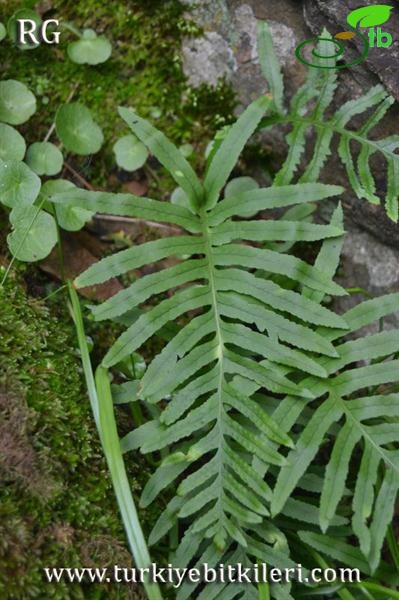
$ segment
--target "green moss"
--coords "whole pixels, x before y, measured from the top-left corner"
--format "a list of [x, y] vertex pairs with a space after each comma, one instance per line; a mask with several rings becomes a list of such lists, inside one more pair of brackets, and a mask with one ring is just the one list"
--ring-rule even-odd
[[[28, 297], [23, 288], [15, 279], [10, 279], [0, 294], [0, 354], [1, 358], [0, 405], [0, 597], [13, 599], [52, 598], [63, 600], [83, 598], [126, 598], [127, 590], [114, 584], [108, 589], [95, 585], [48, 584], [44, 581], [42, 568], [46, 566], [104, 566], [116, 564], [129, 567], [130, 558], [106, 466], [91, 416], [73, 330], [65, 309], [55, 318], [43, 302]], [[130, 465], [132, 489], [141, 489], [148, 476], [146, 464], [136, 459], [135, 466]], [[141, 511], [145, 527], [153, 516]]]
[[[121, 0], [105, 3], [94, 0], [78, 0], [74, 2], [55, 0], [52, 4], [51, 18], [59, 18], [61, 24], [70, 20], [78, 28], [90, 27], [108, 36], [114, 46], [110, 61], [95, 67], [77, 65], [68, 60], [66, 53], [67, 43], [75, 38], [69, 31], [63, 30], [60, 46], [42, 46], [32, 51], [20, 51], [4, 40], [2, 44], [3, 78], [16, 78], [26, 83], [39, 97], [39, 110], [25, 127], [27, 139], [32, 142], [43, 137], [51, 124], [59, 104], [66, 101], [75, 85], [74, 97], [92, 109], [96, 119], [104, 129], [106, 144], [103, 151], [89, 163], [86, 159], [74, 159], [79, 171], [93, 183], [104, 186], [108, 173], [116, 167], [112, 155], [112, 145], [117, 136], [126, 132], [126, 127], [117, 114], [118, 105], [132, 105], [143, 116], [150, 119], [178, 144], [191, 141], [201, 152], [214, 131], [231, 120], [234, 106], [234, 98], [229, 86], [222, 82], [215, 90], [205, 86], [196, 91], [188, 86], [181, 67], [180, 50], [183, 36], [199, 34], [197, 26], [186, 16], [185, 8], [176, 0], [134, 0], [128, 3]], [[0, 20], [6, 21], [13, 11], [27, 3], [21, 2], [8, 2], [6, 8], [0, 9]]]

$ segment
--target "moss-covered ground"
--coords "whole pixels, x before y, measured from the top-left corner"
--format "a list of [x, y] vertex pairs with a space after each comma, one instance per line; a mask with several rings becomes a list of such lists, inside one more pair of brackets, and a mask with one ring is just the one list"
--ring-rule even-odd
[[[234, 97], [229, 87], [222, 82], [217, 88], [202, 87], [197, 90], [189, 87], [182, 71], [180, 52], [183, 36], [201, 34], [182, 4], [176, 0], [139, 0], [103, 2], [96, 0], [55, 0], [38, 4], [28, 1], [0, 0], [0, 21], [6, 22], [13, 12], [22, 7], [37, 6], [45, 18], [54, 18], [60, 20], [61, 44], [52, 46], [42, 45], [33, 50], [20, 51], [5, 39], [0, 46], [3, 79], [12, 78], [26, 83], [38, 97], [39, 104], [37, 113], [26, 126], [26, 139], [31, 142], [42, 139], [52, 124], [57, 108], [73, 94], [73, 98], [87, 105], [104, 131], [106, 143], [100, 155], [78, 161], [78, 170], [92, 183], [103, 187], [115, 165], [112, 155], [112, 144], [118, 136], [128, 132], [117, 113], [117, 106], [122, 105], [133, 106], [143, 117], [149, 118], [177, 144], [192, 143], [201, 153], [216, 130], [231, 120], [234, 106]], [[66, 49], [68, 43], [77, 37], [63, 26], [70, 22], [79, 29], [91, 28], [109, 38], [113, 46], [112, 56], [106, 63], [92, 67], [74, 64], [68, 59]]]
[[[74, 331], [65, 306], [61, 299], [51, 311], [45, 302], [27, 296], [22, 281], [12, 276], [0, 293], [0, 354], [1, 358], [0, 389], [0, 597], [6, 599], [51, 598], [60, 599], [141, 597], [137, 593], [113, 585], [108, 589], [95, 585], [48, 584], [44, 582], [43, 566], [104, 566], [116, 564], [128, 567], [131, 563], [106, 466], [93, 422], [81, 371]], [[146, 464], [128, 464], [133, 490], [141, 488], [148, 475]], [[153, 516], [142, 510], [141, 517], [147, 527]]]

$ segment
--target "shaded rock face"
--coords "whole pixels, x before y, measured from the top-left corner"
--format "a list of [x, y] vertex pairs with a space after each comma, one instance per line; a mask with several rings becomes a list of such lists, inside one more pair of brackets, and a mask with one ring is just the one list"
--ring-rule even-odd
[[[271, 27], [277, 54], [282, 64], [286, 88], [286, 97], [290, 97], [304, 80], [307, 68], [295, 58], [295, 47], [302, 41], [319, 35], [325, 26], [333, 35], [348, 28], [347, 17], [349, 12], [361, 6], [380, 4], [379, 0], [281, 0], [182, 0], [190, 10], [190, 14], [204, 30], [204, 38], [185, 39], [183, 50], [184, 70], [192, 85], [210, 84], [215, 85], [219, 77], [225, 77], [232, 85], [238, 97], [238, 113], [254, 99], [267, 91], [267, 85], [261, 72], [256, 47], [256, 19], [266, 19]], [[349, 188], [346, 175], [334, 151], [320, 176], [323, 182], [341, 184], [348, 190], [343, 197], [348, 233], [344, 251], [344, 285], [362, 287], [376, 295], [399, 290], [399, 249], [399, 227], [388, 219], [383, 208], [357, 199]], [[397, 26], [399, 19], [399, 7], [394, 3], [387, 3], [395, 6], [388, 22], [382, 25], [382, 30], [391, 34], [394, 42], [390, 48], [373, 48], [363, 62], [353, 68], [339, 70], [339, 86], [334, 101], [336, 109], [348, 100], [358, 98], [373, 85], [381, 82], [399, 100], [399, 33]], [[374, 137], [388, 136], [398, 131], [399, 111], [395, 106], [377, 129], [372, 133]], [[285, 153], [282, 129], [275, 128], [262, 137], [263, 143], [272, 148], [276, 156]], [[345, 53], [346, 60], [353, 60], [359, 56], [356, 38], [345, 42], [348, 49]], [[384, 166], [377, 164], [377, 172], [381, 173], [377, 180], [378, 189], [383, 196], [386, 186]], [[352, 296], [343, 302], [356, 302]]]

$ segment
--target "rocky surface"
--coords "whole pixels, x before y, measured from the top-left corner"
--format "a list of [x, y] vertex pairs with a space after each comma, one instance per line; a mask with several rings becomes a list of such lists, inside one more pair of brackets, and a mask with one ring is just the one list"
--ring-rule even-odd
[[[358, 303], [368, 298], [367, 294], [374, 296], [379, 296], [391, 292], [399, 292], [399, 250], [390, 247], [380, 242], [368, 233], [352, 225], [346, 236], [342, 256], [339, 281], [346, 288], [359, 288], [367, 293], [352, 293], [348, 296], [338, 298], [337, 307], [340, 312], [344, 312]], [[399, 328], [399, 311], [395, 314], [384, 318], [384, 328]], [[367, 328], [369, 332], [376, 332], [379, 324], [376, 323]]]
[[[399, 291], [399, 251], [391, 248], [374, 240], [368, 233], [360, 230], [352, 229], [346, 239], [343, 252], [344, 258], [351, 260], [354, 270], [350, 277], [355, 285], [367, 283], [367, 289], [379, 296], [387, 288], [395, 287], [395, 291]], [[356, 281], [362, 268], [367, 271], [361, 279], [361, 281]]]
[[236, 61], [233, 53], [227, 42], [217, 31], [205, 32], [204, 37], [191, 39], [186, 41], [183, 47], [183, 61], [184, 69], [190, 85], [197, 87], [204, 83], [213, 86], [217, 85], [219, 78], [224, 77], [231, 81], [231, 75], [236, 69]]
[[[204, 30], [203, 38], [187, 38], [184, 42], [182, 51], [184, 71], [190, 83], [196, 87], [202, 84], [215, 85], [222, 76], [234, 86], [239, 102], [239, 109], [247, 105], [254, 99], [267, 91], [267, 85], [260, 69], [256, 45], [256, 20], [268, 18], [276, 45], [277, 54], [292, 86], [301, 81], [304, 71], [301, 64], [298, 72], [298, 66], [294, 51], [302, 33], [299, 29], [301, 9], [297, 3], [286, 0], [280, 1], [278, 10], [271, 10], [272, 2], [264, 3], [255, 1], [239, 2], [232, 0], [205, 0], [197, 4], [190, 0], [184, 0], [185, 5], [192, 7], [190, 14]], [[296, 15], [290, 25], [287, 15]]]
[[[265, 0], [181, 0], [187, 5], [191, 15], [204, 30], [203, 38], [185, 39], [183, 49], [184, 70], [192, 85], [197, 86], [206, 83], [214, 85], [221, 76], [231, 83], [237, 95], [239, 113], [251, 100], [268, 90], [261, 72], [256, 47], [256, 19], [267, 19], [271, 27], [277, 54], [282, 64], [287, 96], [291, 95], [303, 81], [307, 68], [295, 58], [295, 47], [301, 41], [319, 35], [324, 26], [333, 34], [347, 29], [347, 14], [359, 6], [358, 0]], [[363, 288], [376, 295], [399, 289], [399, 226], [390, 221], [382, 208], [357, 199], [349, 190], [343, 198], [348, 230], [343, 262], [344, 284]], [[337, 109], [346, 100], [358, 97], [376, 83], [381, 82], [399, 100], [399, 78], [397, 74], [399, 63], [399, 35], [395, 29], [399, 16], [399, 6], [395, 6], [388, 21], [382, 28], [392, 35], [394, 42], [389, 49], [371, 49], [365, 61], [351, 69], [341, 69], [339, 73], [340, 85], [335, 100]], [[347, 188], [347, 178], [338, 160], [332, 155], [322, 174], [323, 181], [343, 184]], [[375, 132], [375, 136], [387, 136], [397, 131], [399, 111], [394, 107]], [[277, 156], [282, 149], [282, 132], [274, 128], [271, 139], [265, 137], [265, 142]], [[356, 39], [347, 41], [348, 50], [345, 56], [351, 60], [360, 54]], [[385, 186], [384, 172], [379, 164], [381, 175], [376, 181], [382, 193]], [[363, 0], [361, 6], [379, 4], [379, 0]], [[356, 298], [351, 296], [345, 303], [355, 302]], [[399, 325], [399, 319], [391, 321]]]

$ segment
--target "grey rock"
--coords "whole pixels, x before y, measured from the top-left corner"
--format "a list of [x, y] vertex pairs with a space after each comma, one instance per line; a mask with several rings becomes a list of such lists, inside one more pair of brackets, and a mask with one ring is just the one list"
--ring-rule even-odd
[[352, 197], [347, 209], [347, 215], [357, 224], [369, 232], [382, 242], [395, 248], [399, 248], [399, 226], [387, 217], [384, 209], [380, 206], [373, 205], [362, 199]]
[[188, 7], [190, 18], [194, 19], [196, 23], [206, 31], [218, 31], [223, 37], [228, 38], [231, 27], [230, 28], [231, 19], [226, 0], [193, 0], [182, 0], [182, 3]]
[[182, 51], [183, 61], [183, 68], [190, 85], [197, 87], [205, 83], [212, 86], [216, 86], [220, 77], [225, 77], [230, 81], [232, 73], [236, 70], [236, 62], [232, 51], [225, 39], [216, 32], [207, 32], [203, 37], [188, 40], [184, 43]]
[[[256, 37], [257, 18], [262, 18], [259, 13], [260, 2], [240, 2], [224, 0], [206, 1], [194, 5], [190, 14], [204, 30], [204, 36], [200, 38], [186, 38], [183, 43], [183, 69], [191, 85], [198, 86], [204, 83], [215, 86], [219, 78], [223, 77], [230, 81], [237, 95], [239, 103], [238, 113], [253, 100], [267, 91], [267, 84], [261, 72], [257, 50]], [[277, 21], [273, 17], [269, 22], [276, 45], [276, 51], [289, 81], [295, 81], [298, 75], [298, 63], [293, 52], [298, 42], [294, 29], [284, 22]], [[187, 7], [192, 5], [191, 0], [184, 0]], [[299, 72], [304, 72], [301, 65]], [[278, 15], [285, 15], [277, 11]], [[288, 0], [283, 0], [283, 4]]]
[[[362, 287], [366, 284], [366, 288], [372, 291], [380, 292], [389, 289], [393, 289], [399, 290], [399, 251], [388, 247], [378, 242], [366, 232], [352, 230], [347, 236], [345, 241], [343, 253], [344, 257], [349, 258], [353, 264], [355, 269], [364, 267], [367, 273], [368, 281], [355, 282]], [[356, 280], [356, 272], [354, 275]]]
[[[368, 299], [367, 293], [376, 297], [392, 292], [399, 292], [399, 251], [379, 242], [372, 235], [357, 228], [352, 225], [346, 236], [342, 254], [342, 265], [340, 269], [339, 283], [347, 288], [359, 288], [366, 291], [366, 295], [361, 292], [342, 297], [335, 301], [335, 306], [339, 312], [343, 312], [351, 308], [360, 302]], [[399, 312], [384, 318], [384, 329], [399, 328]], [[366, 328], [366, 333], [374, 333], [378, 330], [379, 324], [375, 323]]]

